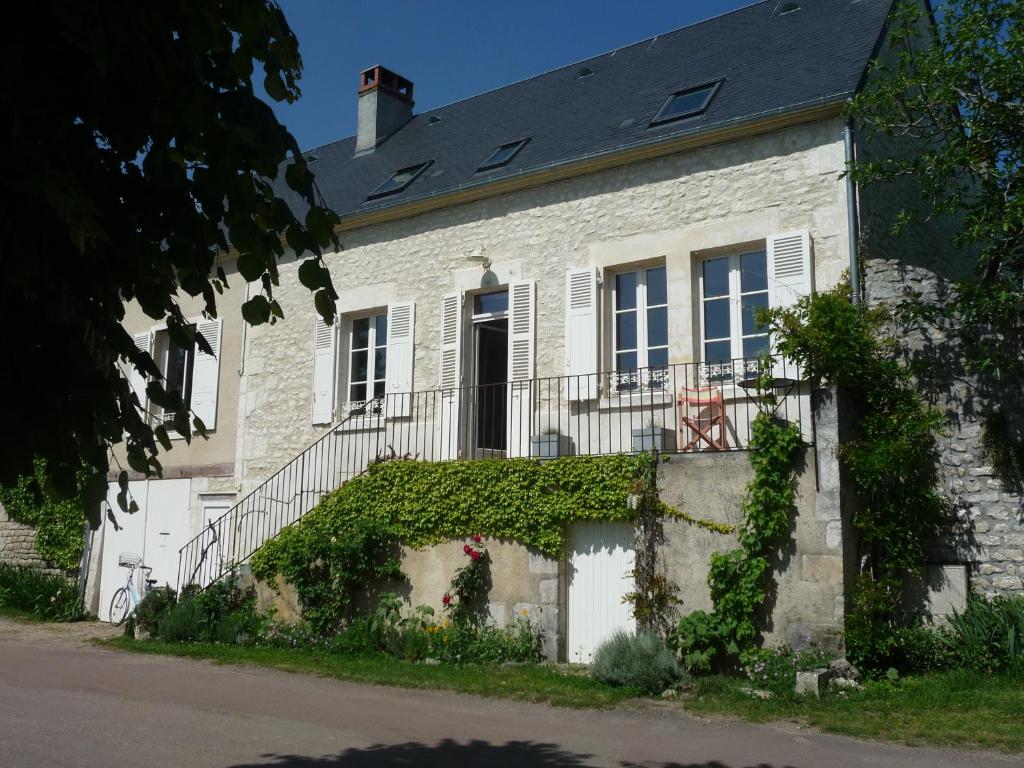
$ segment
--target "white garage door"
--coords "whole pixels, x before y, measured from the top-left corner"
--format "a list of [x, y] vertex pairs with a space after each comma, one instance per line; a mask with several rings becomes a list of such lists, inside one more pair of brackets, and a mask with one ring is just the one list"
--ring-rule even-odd
[[[109, 605], [114, 592], [125, 584], [129, 570], [118, 565], [121, 553], [130, 553], [142, 557], [146, 565], [153, 569], [151, 577], [160, 585], [177, 583], [178, 551], [190, 537], [190, 479], [174, 480], [134, 481], [129, 483], [129, 492], [140, 509], [131, 516], [118, 508], [116, 497], [119, 490], [116, 482], [109, 485], [107, 503], [114, 516], [107, 514], [104, 519], [103, 551], [101, 564], [99, 618], [104, 621], [109, 620]], [[143, 575], [138, 573], [137, 589], [141, 591]]]
[[569, 530], [569, 573], [567, 655], [570, 662], [589, 663], [598, 645], [617, 630], [636, 631], [630, 604], [623, 602], [623, 596], [633, 589], [634, 546], [632, 524], [622, 522], [587, 522], [572, 525]]

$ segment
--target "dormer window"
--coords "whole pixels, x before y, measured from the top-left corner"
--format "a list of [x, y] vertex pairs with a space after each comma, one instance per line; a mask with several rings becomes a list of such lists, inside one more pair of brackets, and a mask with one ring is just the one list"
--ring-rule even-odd
[[701, 114], [705, 111], [717, 92], [722, 81], [720, 80], [714, 82], [676, 92], [669, 97], [651, 121], [652, 126]]
[[488, 170], [507, 165], [530, 139], [526, 138], [520, 140], [499, 146], [488, 157], [478, 168], [478, 172]]
[[369, 200], [397, 193], [405, 190], [433, 161], [429, 161], [398, 170], [366, 197]]

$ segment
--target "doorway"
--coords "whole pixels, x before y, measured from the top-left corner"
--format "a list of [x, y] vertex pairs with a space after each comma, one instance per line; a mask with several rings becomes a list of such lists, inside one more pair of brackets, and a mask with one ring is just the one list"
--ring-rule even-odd
[[472, 453], [473, 457], [504, 457], [507, 436], [508, 326], [508, 290], [503, 290], [474, 296], [473, 333], [474, 367], [474, 423]]

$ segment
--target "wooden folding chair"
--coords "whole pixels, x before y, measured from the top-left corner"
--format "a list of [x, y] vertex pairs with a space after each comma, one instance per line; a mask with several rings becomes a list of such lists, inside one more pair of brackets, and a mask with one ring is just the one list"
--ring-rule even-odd
[[[683, 387], [677, 397], [680, 415], [680, 443], [683, 451], [698, 450], [699, 442], [704, 442], [712, 450], [724, 450], [728, 448], [725, 420], [724, 398], [720, 389], [711, 387], [707, 388], [690, 389]], [[712, 433], [717, 427], [717, 439]], [[692, 437], [687, 440], [687, 430]]]

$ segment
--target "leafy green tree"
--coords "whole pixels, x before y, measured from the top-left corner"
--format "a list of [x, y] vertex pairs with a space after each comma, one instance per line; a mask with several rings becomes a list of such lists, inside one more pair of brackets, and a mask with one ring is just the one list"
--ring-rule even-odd
[[[1019, 374], [1024, 354], [1024, 107], [1024, 0], [950, 0], [930, 15], [925, 3], [903, 1], [894, 8], [890, 20], [890, 34], [896, 57], [875, 62], [866, 88], [852, 100], [849, 112], [870, 135], [885, 135], [895, 152], [855, 164], [854, 174], [859, 183], [871, 185], [911, 177], [921, 191], [920, 205], [898, 211], [894, 226], [898, 230], [912, 220], [948, 215], [960, 224], [956, 242], [978, 258], [973, 278], [959, 282], [953, 301], [945, 308], [922, 310], [956, 319], [970, 369], [986, 375], [994, 390], [1008, 377]], [[919, 151], [903, 153], [909, 142]]]
[[[125, 440], [129, 466], [143, 473], [159, 472], [158, 449], [171, 447], [163, 426], [150, 427], [121, 370], [133, 368], [150, 376], [149, 400], [179, 413], [173, 427], [188, 438], [205, 427], [183, 410], [179, 393], [166, 390], [151, 356], [138, 351], [121, 324], [127, 302], [136, 301], [149, 317], [164, 321], [175, 344], [209, 350], [209, 345], [186, 321], [179, 306], [180, 296], [202, 297], [207, 317], [217, 315], [217, 296], [228, 282], [219, 260], [231, 252], [242, 278], [259, 286], [241, 312], [250, 324], [273, 322], [284, 314], [273, 293], [279, 279], [277, 263], [287, 247], [303, 258], [298, 279], [313, 292], [317, 311], [332, 320], [335, 294], [321, 251], [336, 244], [335, 217], [323, 204], [297, 143], [253, 88], [256, 77], [274, 101], [297, 100], [301, 61], [296, 38], [274, 0], [164, 0], [160, 2], [51, 0], [22, 6], [0, 49], [0, 111], [4, 116], [0, 142], [2, 204], [0, 208], [0, 349], [6, 367], [0, 378], [4, 439], [0, 445], [0, 484], [15, 485], [19, 476], [33, 476], [33, 459], [45, 460], [48, 486], [71, 497], [82, 462], [95, 469], [94, 491], [103, 486], [113, 445]], [[272, 182], [283, 176], [297, 210], [273, 190]]]

